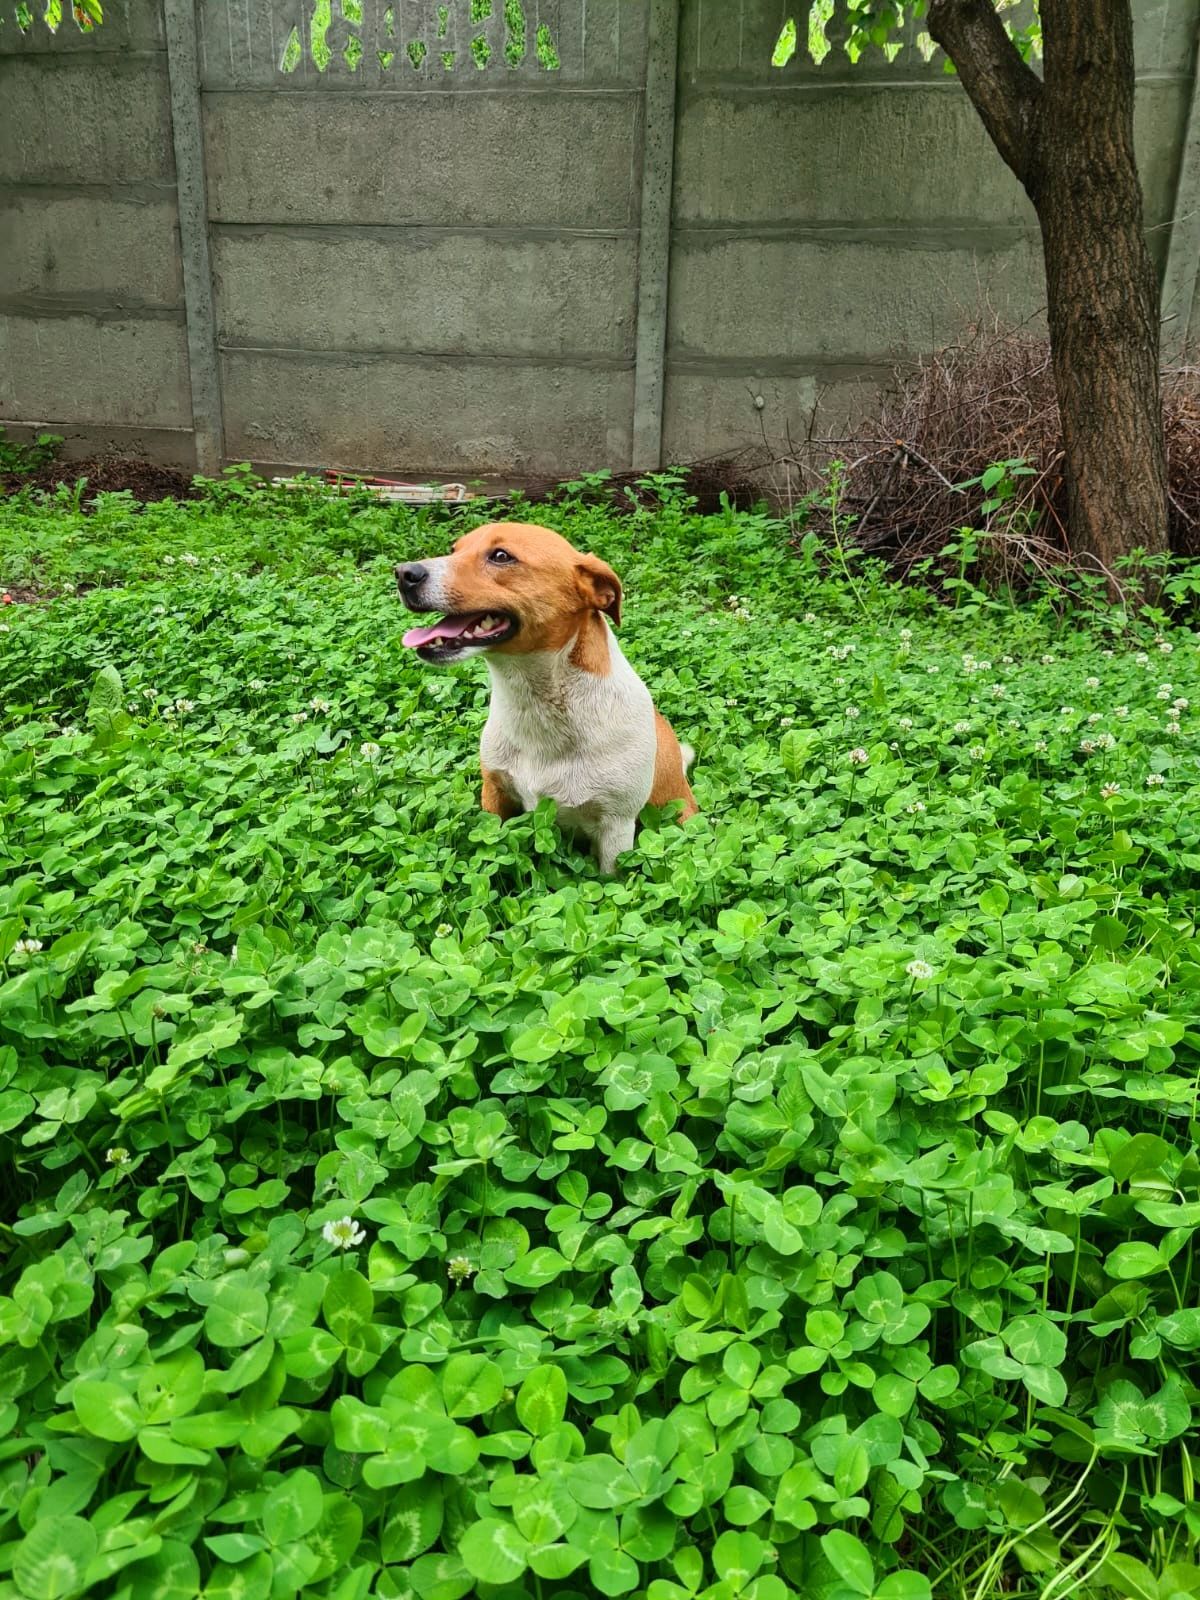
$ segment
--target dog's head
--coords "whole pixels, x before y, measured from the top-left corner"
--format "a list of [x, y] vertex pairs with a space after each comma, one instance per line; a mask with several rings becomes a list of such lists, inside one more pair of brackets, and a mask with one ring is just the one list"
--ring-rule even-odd
[[561, 650], [581, 632], [591, 616], [602, 613], [619, 623], [622, 594], [620, 581], [606, 562], [575, 550], [563, 536], [540, 526], [513, 522], [482, 525], [455, 542], [449, 555], [397, 566], [396, 580], [405, 605], [414, 612], [443, 612], [440, 621], [405, 632], [402, 642], [429, 663], [450, 664], [484, 652], [511, 654]]

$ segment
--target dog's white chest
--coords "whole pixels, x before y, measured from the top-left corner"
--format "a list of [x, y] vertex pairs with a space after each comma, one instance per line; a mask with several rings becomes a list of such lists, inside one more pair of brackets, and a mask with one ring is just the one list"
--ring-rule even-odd
[[492, 702], [481, 744], [483, 763], [527, 811], [545, 797], [555, 800], [561, 821], [595, 836], [609, 817], [635, 818], [648, 799], [653, 780], [656, 738], [650, 694], [611, 640], [611, 672], [600, 675], [573, 668], [559, 657], [491, 658]]

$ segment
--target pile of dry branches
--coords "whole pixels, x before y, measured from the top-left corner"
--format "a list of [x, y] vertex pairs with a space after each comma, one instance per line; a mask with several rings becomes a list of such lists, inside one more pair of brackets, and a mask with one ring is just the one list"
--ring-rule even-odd
[[[900, 373], [861, 426], [848, 437], [821, 437], [813, 426], [804, 441], [775, 454], [770, 470], [772, 496], [793, 505], [806, 496], [816, 497], [807, 524], [883, 555], [904, 571], [937, 555], [965, 527], [989, 532], [979, 552], [996, 577], [1013, 577], [1031, 565], [1045, 570], [1068, 559], [1062, 441], [1048, 346], [1042, 338], [992, 325], [972, 329], [965, 338]], [[1200, 368], [1183, 366], [1163, 374], [1164, 410], [1169, 466], [1171, 546], [1179, 553], [1200, 554]], [[999, 512], [988, 513], [979, 479], [990, 465], [1022, 460], [1031, 471], [1011, 478], [1016, 491]], [[835, 502], [823, 497], [831, 464], [841, 461], [840, 490]]]

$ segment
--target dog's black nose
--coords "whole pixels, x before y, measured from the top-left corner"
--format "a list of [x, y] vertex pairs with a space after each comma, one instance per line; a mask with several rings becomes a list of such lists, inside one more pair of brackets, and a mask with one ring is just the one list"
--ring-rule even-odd
[[398, 565], [395, 570], [398, 585], [402, 594], [406, 597], [411, 597], [416, 595], [428, 575], [426, 567], [418, 563]]

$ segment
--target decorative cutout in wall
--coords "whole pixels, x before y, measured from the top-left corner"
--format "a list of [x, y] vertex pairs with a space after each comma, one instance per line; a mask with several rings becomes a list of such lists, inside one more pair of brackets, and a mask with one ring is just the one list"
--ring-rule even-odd
[[[51, 33], [56, 33], [68, 17], [72, 18], [76, 26], [83, 32], [91, 32], [103, 19], [103, 0], [49, 0], [37, 6], [23, 1], [13, 6], [11, 13], [18, 29], [23, 33], [28, 33], [38, 24], [44, 25]], [[4, 11], [0, 10], [0, 25], [8, 20]]]
[[[389, 71], [400, 56], [416, 71], [422, 73], [438, 61], [443, 72], [453, 72], [460, 54], [468, 54], [476, 69], [485, 71], [502, 65], [513, 70], [528, 62], [530, 29], [524, 0], [448, 0], [429, 7], [416, 32], [403, 39], [399, 37], [398, 6], [380, 10], [361, 0], [314, 0], [304, 22], [290, 28], [278, 60], [279, 71], [293, 74], [307, 61], [321, 74], [340, 66], [355, 73], [372, 48], [381, 71]], [[552, 28], [545, 22], [536, 22], [533, 34], [533, 55], [540, 70], [554, 72], [562, 67]]]

